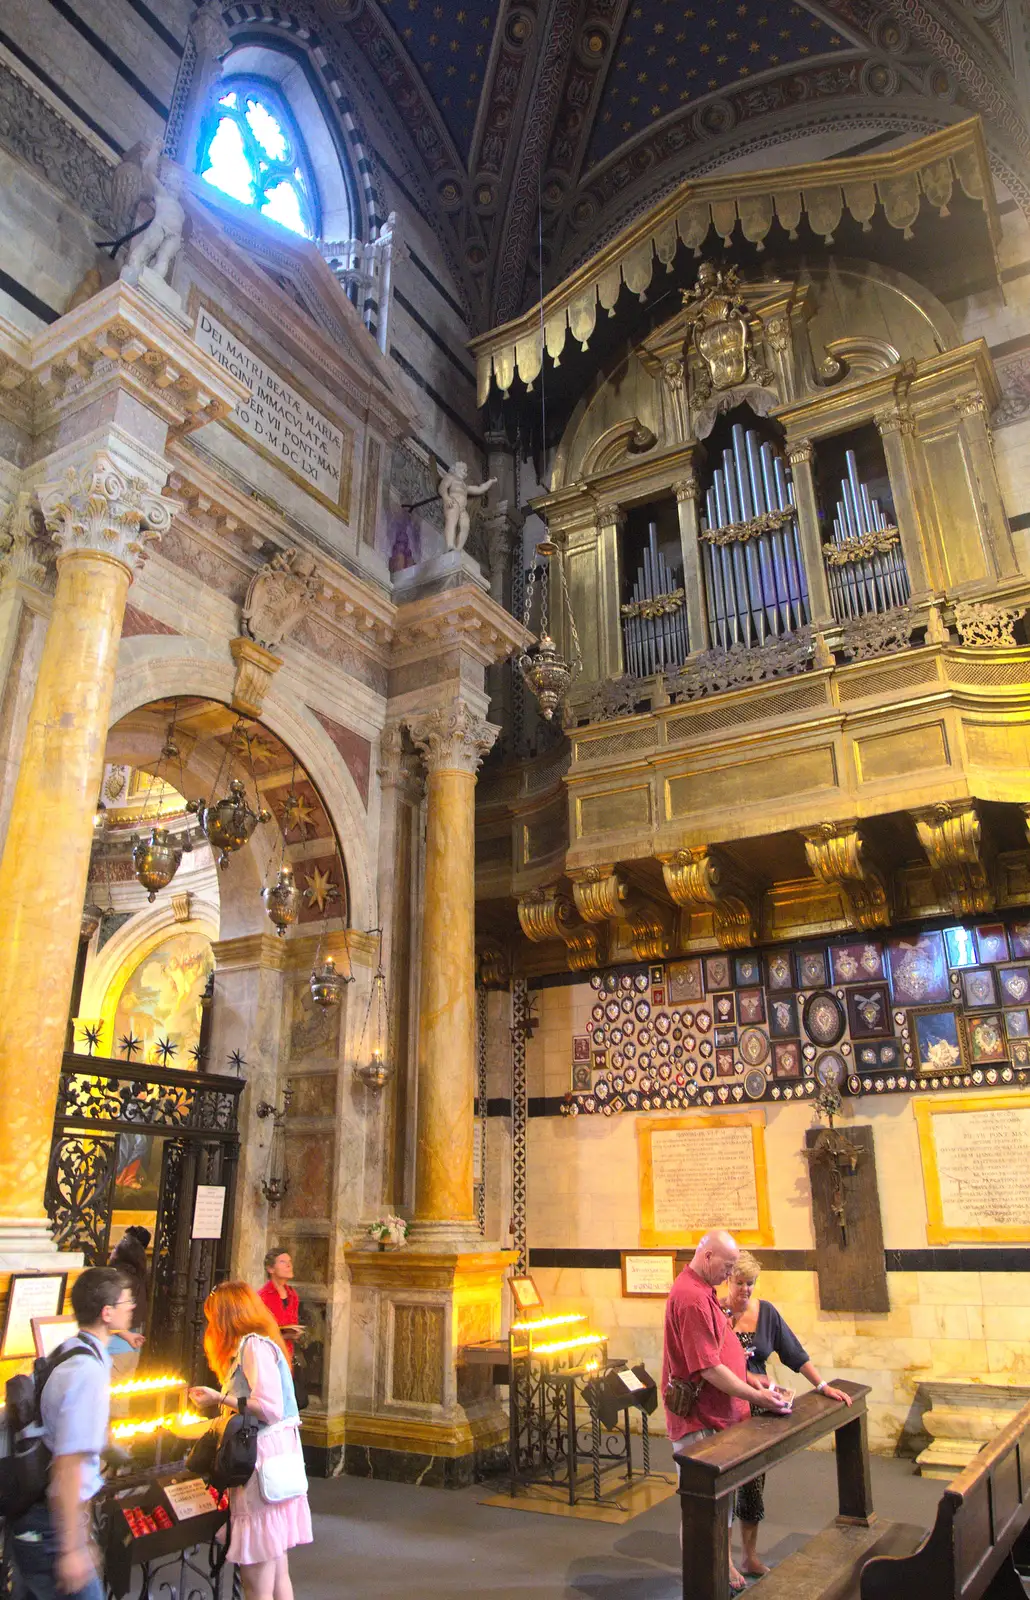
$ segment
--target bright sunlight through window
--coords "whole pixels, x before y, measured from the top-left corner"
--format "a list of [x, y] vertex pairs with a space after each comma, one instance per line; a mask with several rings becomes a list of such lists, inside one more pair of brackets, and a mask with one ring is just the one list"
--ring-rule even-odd
[[317, 230], [314, 189], [305, 148], [284, 100], [272, 85], [254, 80], [223, 80], [208, 114], [198, 170], [204, 181], [242, 204], [252, 206], [278, 224], [301, 236], [313, 238]]

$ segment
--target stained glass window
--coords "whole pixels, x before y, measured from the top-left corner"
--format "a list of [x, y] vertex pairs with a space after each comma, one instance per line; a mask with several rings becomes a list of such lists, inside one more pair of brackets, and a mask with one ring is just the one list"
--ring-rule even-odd
[[259, 79], [238, 77], [220, 80], [204, 127], [198, 173], [210, 185], [294, 232], [310, 239], [318, 235], [317, 193], [306, 150], [286, 102], [274, 85]]

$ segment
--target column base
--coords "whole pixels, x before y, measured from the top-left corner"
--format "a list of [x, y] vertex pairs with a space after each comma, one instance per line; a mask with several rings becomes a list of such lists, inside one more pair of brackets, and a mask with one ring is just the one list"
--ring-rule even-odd
[[507, 1457], [508, 1419], [492, 1381], [492, 1367], [464, 1365], [463, 1346], [500, 1338], [502, 1282], [517, 1253], [481, 1247], [470, 1251], [446, 1250], [441, 1225], [430, 1225], [436, 1247], [420, 1239], [418, 1247], [385, 1252], [350, 1249], [345, 1253], [352, 1283], [346, 1416], [343, 1420], [342, 1451], [326, 1441], [329, 1470], [442, 1486], [460, 1486], [501, 1467]]
[[407, 1249], [423, 1252], [457, 1254], [469, 1254], [495, 1251], [500, 1247], [484, 1240], [475, 1221], [444, 1220], [436, 1221], [415, 1220], [410, 1224]]
[[59, 1251], [51, 1232], [51, 1225], [48, 1218], [14, 1218], [0, 1216], [0, 1272], [39, 1271], [80, 1271], [85, 1265], [84, 1255], [77, 1251]]

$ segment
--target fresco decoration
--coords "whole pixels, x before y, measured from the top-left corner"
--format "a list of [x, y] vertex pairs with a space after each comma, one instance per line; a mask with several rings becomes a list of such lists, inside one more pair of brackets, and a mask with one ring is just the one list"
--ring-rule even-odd
[[198, 932], [172, 933], [142, 958], [127, 979], [119, 997], [114, 1022], [114, 1040], [130, 1034], [142, 1042], [141, 1060], [159, 1065], [158, 1041], [169, 1039], [176, 1048], [167, 1065], [188, 1070], [193, 1066], [189, 1052], [200, 1042], [201, 1000], [215, 963], [209, 938]]
[[659, 965], [617, 967], [592, 974], [588, 1031], [572, 1037], [571, 1090], [560, 1103], [562, 1115], [600, 1114], [813, 1099], [830, 1058], [843, 1093], [853, 1095], [1030, 1086], [1030, 924], [993, 922], [872, 938], [698, 957]]

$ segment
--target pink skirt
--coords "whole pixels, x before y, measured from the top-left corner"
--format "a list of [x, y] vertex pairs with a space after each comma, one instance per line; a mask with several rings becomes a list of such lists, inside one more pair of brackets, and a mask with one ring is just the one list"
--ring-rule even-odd
[[[275, 1504], [269, 1504], [262, 1498], [258, 1473], [246, 1485], [229, 1491], [230, 1509], [230, 1542], [226, 1559], [236, 1564], [249, 1566], [275, 1560], [294, 1546], [312, 1542], [311, 1517], [306, 1493]], [[257, 1444], [258, 1465], [272, 1456], [301, 1453], [298, 1427], [280, 1424], [259, 1432]]]

